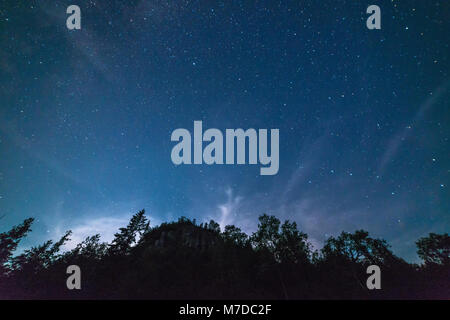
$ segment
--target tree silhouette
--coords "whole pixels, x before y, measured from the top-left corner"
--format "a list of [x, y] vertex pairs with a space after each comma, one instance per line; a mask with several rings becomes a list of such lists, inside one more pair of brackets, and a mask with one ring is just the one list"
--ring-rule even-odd
[[120, 254], [124, 254], [129, 253], [132, 245], [136, 242], [136, 238], [148, 232], [150, 223], [145, 216], [145, 210], [141, 210], [132, 217], [128, 225], [124, 228], [120, 228], [118, 233], [115, 234], [111, 246], [110, 244], [109, 252], [114, 255]]
[[262, 250], [267, 251], [275, 255], [277, 245], [279, 237], [280, 220], [273, 216], [268, 216], [267, 214], [263, 214], [263, 215], [259, 217], [259, 222], [257, 231], [251, 236], [251, 241], [254, 246], [257, 250]]
[[358, 230], [353, 233], [342, 232], [338, 238], [331, 237], [327, 240], [322, 252], [325, 258], [338, 258], [347, 260], [353, 263], [372, 264], [383, 265], [387, 264], [394, 259], [394, 254], [390, 251], [389, 246], [385, 240], [370, 238], [368, 232], [363, 230]]
[[294, 222], [290, 223], [287, 219], [281, 227], [281, 232], [278, 237], [276, 245], [276, 256], [278, 260], [282, 262], [297, 263], [307, 263], [310, 257], [311, 253], [310, 244], [307, 243], [307, 234], [300, 232], [297, 228], [297, 224]]
[[[418, 253], [426, 264], [420, 265], [409, 264], [394, 255], [385, 240], [372, 238], [367, 231], [359, 230], [353, 233], [343, 232], [338, 236], [327, 239], [322, 250], [313, 252], [307, 235], [299, 230], [295, 222], [286, 221], [282, 223], [278, 218], [264, 214], [259, 217], [258, 228], [250, 237], [235, 225], [226, 225], [222, 233], [218, 223], [212, 220], [208, 223], [197, 225], [196, 221], [182, 216], [177, 222], [164, 223], [151, 229], [145, 211], [141, 210], [132, 217], [127, 226], [119, 229], [111, 243], [100, 242], [100, 235], [89, 236], [71, 250], [61, 252], [62, 246], [69, 240], [70, 230], [56, 242], [48, 241], [14, 255], [20, 241], [31, 229], [32, 219], [27, 219], [23, 223], [0, 235], [0, 298], [21, 299], [37, 298], [66, 299], [132, 298], [161, 299], [237, 298], [258, 299], [430, 299], [448, 299], [450, 295], [449, 234], [432, 234], [417, 241]], [[80, 266], [83, 280], [82, 290], [66, 290], [66, 267], [73, 264]], [[382, 271], [382, 290], [368, 290], [365, 284], [367, 278], [366, 267], [372, 264], [378, 265]]]
[[434, 264], [446, 266], [450, 266], [450, 236], [446, 233], [441, 235], [433, 233], [430, 233], [428, 237], [424, 237], [419, 239], [416, 243], [418, 250], [418, 255], [424, 260], [426, 264]]
[[43, 269], [49, 268], [53, 264], [59, 259], [60, 255], [58, 254], [62, 245], [69, 240], [69, 237], [72, 231], [67, 231], [60, 240], [55, 243], [51, 240], [46, 241], [44, 244], [26, 250], [21, 254], [11, 259], [12, 263], [12, 269], [16, 271], [21, 270], [25, 270], [29, 273], [35, 273]]
[[226, 225], [224, 229], [223, 236], [225, 240], [242, 247], [248, 244], [249, 242], [249, 237], [243, 232], [242, 232], [240, 228], [236, 227], [233, 225]]
[[10, 230], [8, 232], [0, 233], [0, 276], [6, 274], [10, 269], [10, 267], [7, 262], [8, 262], [12, 255], [13, 251], [15, 251], [20, 241], [25, 237], [27, 233], [31, 231], [31, 226], [34, 220], [33, 217], [25, 220], [21, 225], [15, 226]]

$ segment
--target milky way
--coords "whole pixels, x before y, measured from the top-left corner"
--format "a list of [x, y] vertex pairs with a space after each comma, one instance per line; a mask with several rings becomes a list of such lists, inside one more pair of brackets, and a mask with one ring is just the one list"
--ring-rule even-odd
[[[1, 231], [33, 215], [37, 220], [24, 247], [57, 237], [66, 229], [73, 229], [76, 241], [86, 235], [101, 232], [106, 240], [138, 209], [146, 208], [153, 225], [185, 215], [200, 221], [214, 219], [222, 225], [235, 224], [247, 232], [255, 231], [258, 215], [265, 213], [296, 221], [317, 248], [331, 235], [363, 228], [392, 244], [394, 252], [410, 261], [417, 261], [414, 241], [430, 232], [449, 232], [449, 174], [450, 97], [449, 56], [450, 4], [446, 1], [376, 1], [381, 9], [381, 30], [368, 30], [366, 24], [368, 3], [357, 1], [122, 1], [108, 0], [86, 1], [56, 1], [9, 1], [0, 5], [0, 215]], [[274, 176], [261, 176], [257, 167], [249, 165], [175, 166], [171, 160], [171, 132], [177, 128], [191, 128], [196, 119], [208, 128], [279, 128], [279, 172]], [[67, 30], [65, 9], [71, 4], [79, 4], [82, 14], [82, 30]]]

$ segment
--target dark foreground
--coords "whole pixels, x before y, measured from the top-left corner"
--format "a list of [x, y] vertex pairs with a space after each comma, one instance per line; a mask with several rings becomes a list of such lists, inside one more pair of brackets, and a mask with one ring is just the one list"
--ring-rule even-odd
[[[178, 222], [166, 223], [151, 229], [143, 210], [134, 216], [126, 227], [120, 229], [111, 243], [101, 243], [97, 234], [89, 237], [71, 251], [60, 253], [60, 247], [70, 238], [70, 231], [56, 244], [50, 241], [14, 256], [18, 243], [31, 230], [32, 218], [0, 235], [0, 298], [5, 299], [275, 299], [450, 299], [450, 237], [446, 234], [440, 235], [432, 234], [417, 241], [418, 253], [423, 260], [421, 265], [409, 264], [392, 253], [386, 241], [372, 238], [363, 230], [352, 233], [343, 232], [338, 238], [330, 237], [320, 251], [312, 251], [306, 235], [298, 230], [296, 224], [288, 221], [281, 223], [276, 217], [264, 215], [259, 218], [258, 230], [249, 237], [235, 226], [227, 226], [222, 233], [217, 223], [198, 224], [185, 218], [180, 218]], [[366, 271], [369, 265], [377, 265], [381, 272], [381, 289], [369, 290], [366, 283], [369, 276]], [[81, 289], [68, 290], [67, 283], [74, 284], [66, 270], [71, 265], [79, 266]]]

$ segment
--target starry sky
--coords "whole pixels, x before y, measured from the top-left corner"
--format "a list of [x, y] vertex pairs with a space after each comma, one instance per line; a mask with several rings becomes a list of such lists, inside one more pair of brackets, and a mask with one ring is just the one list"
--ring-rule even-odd
[[[417, 261], [414, 241], [430, 232], [450, 232], [449, 206], [450, 68], [449, 56], [450, 6], [449, 1], [246, 1], [76, 0], [8, 1], [0, 3], [0, 230], [4, 231], [28, 217], [36, 217], [32, 232], [22, 246], [31, 246], [48, 239], [56, 239], [68, 228], [74, 231], [69, 248], [86, 236], [98, 233], [107, 241], [137, 210], [145, 208], [153, 225], [187, 216], [201, 222], [213, 219], [224, 225], [233, 223], [249, 233], [256, 229], [258, 215], [266, 213], [295, 221], [318, 249], [329, 236], [362, 228], [390, 243], [395, 253], [409, 261]], [[173, 165], [170, 156], [174, 143], [169, 139], [173, 130], [183, 128], [193, 131], [193, 120], [203, 120], [203, 128], [260, 128], [280, 130], [280, 167], [277, 176], [260, 176], [259, 165]], [[81, 30], [67, 30], [65, 9], [73, 3], [81, 7]], [[366, 9], [371, 3], [381, 7], [381, 30], [368, 30]]]

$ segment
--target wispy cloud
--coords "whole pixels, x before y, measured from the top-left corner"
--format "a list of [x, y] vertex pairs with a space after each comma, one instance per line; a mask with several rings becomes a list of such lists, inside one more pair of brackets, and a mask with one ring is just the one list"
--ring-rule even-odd
[[[79, 56], [83, 57], [86, 62], [95, 70], [103, 76], [110, 83], [117, 81], [117, 78], [111, 70], [112, 63], [108, 63], [107, 60], [108, 55], [105, 53], [110, 53], [115, 51], [113, 47], [104, 39], [96, 35], [94, 31], [85, 23], [82, 23], [82, 32], [64, 30], [64, 34], [68, 45], [73, 48], [73, 51], [77, 54], [73, 57]], [[66, 20], [68, 16], [61, 7], [50, 4], [42, 6], [41, 8], [46, 15], [48, 19], [58, 26], [66, 27]], [[74, 59], [72, 63], [75, 71], [82, 69], [79, 65], [79, 59]]]
[[450, 81], [447, 81], [436, 88], [430, 96], [423, 102], [413, 118], [410, 122], [411, 124], [402, 129], [393, 136], [388, 143], [385, 151], [381, 159], [378, 169], [378, 173], [381, 175], [392, 159], [395, 157], [402, 145], [409, 137], [412, 133], [414, 129], [418, 124], [424, 117], [427, 112], [435, 105], [444, 94], [449, 87]]
[[[126, 226], [132, 214], [125, 214], [120, 217], [110, 217], [106, 216], [94, 218], [85, 219], [79, 222], [70, 228], [72, 231], [72, 235], [70, 236], [70, 240], [65, 245], [63, 249], [66, 250], [70, 250], [76, 247], [77, 244], [83, 241], [86, 237], [91, 236], [99, 233], [101, 237], [101, 241], [107, 242], [111, 242], [114, 238], [114, 234], [118, 232], [119, 228]], [[56, 231], [56, 234], [61, 234], [62, 229], [59, 226]]]
[[282, 202], [286, 202], [289, 196], [294, 190], [298, 186], [303, 184], [308, 178], [312, 171], [314, 171], [317, 165], [318, 161], [326, 148], [328, 141], [327, 139], [329, 136], [328, 132], [318, 138], [310, 142], [305, 144], [298, 156], [298, 165], [290, 176], [285, 185], [281, 198]]
[[224, 203], [219, 205], [218, 207], [220, 214], [219, 220], [218, 222], [222, 229], [227, 225], [231, 224], [234, 222], [236, 215], [236, 210], [238, 207], [240, 203], [243, 198], [239, 196], [233, 196], [233, 191], [231, 188], [227, 188], [226, 193], [227, 197], [227, 201]]
[[[62, 163], [53, 157], [49, 156], [49, 152], [45, 152], [45, 150], [39, 142], [34, 142], [30, 139], [28, 139], [21, 134], [17, 128], [17, 124], [15, 122], [3, 120], [1, 119], [6, 117], [0, 117], [0, 129], [0, 133], [4, 134], [14, 145], [22, 150], [31, 157], [43, 163], [63, 177], [78, 185], [83, 185], [81, 186], [91, 189], [90, 185], [78, 175], [76, 175], [71, 171], [65, 168]], [[0, 113], [0, 116], [4, 114]]]
[[[63, 248], [63, 250], [68, 250], [72, 249], [79, 243], [88, 237], [96, 234], [100, 235], [101, 241], [106, 242], [111, 242], [114, 238], [114, 234], [118, 232], [120, 227], [126, 227], [133, 214], [143, 208], [135, 205], [116, 204], [98, 208], [87, 209], [83, 215], [74, 219], [68, 219], [67, 214], [63, 216], [63, 201], [56, 204], [54, 213], [51, 219], [47, 220], [46, 223], [49, 226], [51, 239], [58, 239], [68, 230], [72, 231], [70, 239]], [[149, 215], [147, 209], [146, 216], [150, 219], [152, 227], [160, 223], [159, 219]]]

